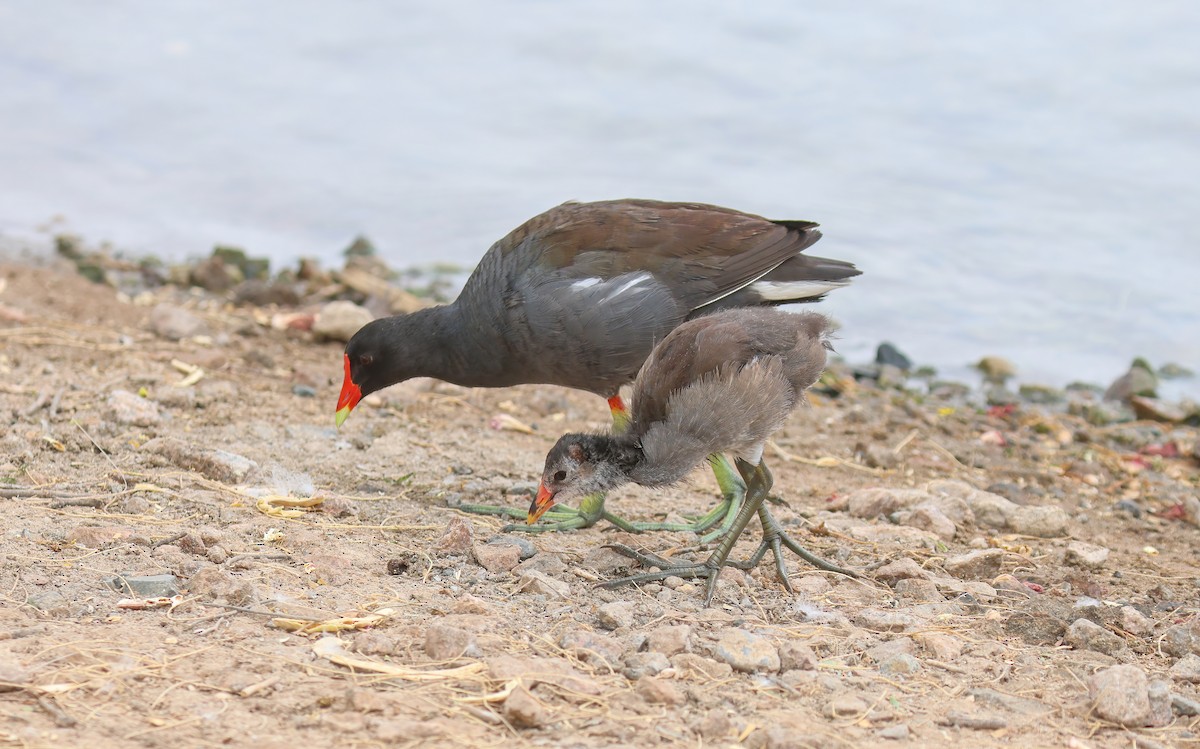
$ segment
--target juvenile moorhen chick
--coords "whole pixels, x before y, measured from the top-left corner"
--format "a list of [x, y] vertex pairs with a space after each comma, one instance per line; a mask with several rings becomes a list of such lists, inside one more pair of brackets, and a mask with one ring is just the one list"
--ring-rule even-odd
[[[560, 498], [607, 491], [628, 482], [653, 487], [676, 483], [712, 453], [730, 452], [746, 485], [746, 499], [729, 530], [705, 562], [683, 564], [614, 544], [611, 549], [658, 570], [604, 583], [605, 588], [674, 576], [706, 579], [705, 606], [711, 601], [720, 569], [727, 564], [745, 569], [757, 565], [769, 547], [774, 553], [779, 580], [792, 592], [780, 546], [785, 546], [819, 568], [854, 576], [850, 572], [811, 555], [785, 533], [763, 503], [774, 481], [763, 459], [764, 443], [782, 424], [823, 370], [826, 360], [828, 319], [816, 313], [793, 314], [772, 309], [753, 308], [724, 311], [689, 321], [676, 328], [652, 352], [634, 383], [631, 419], [628, 428], [619, 434], [565, 434], [548, 453], [538, 493], [527, 514], [531, 524]], [[739, 535], [756, 513], [765, 533], [757, 551], [748, 562], [728, 562], [728, 557]]]
[[[465, 386], [490, 387], [543, 383], [587, 390], [607, 398], [618, 430], [628, 418], [618, 389], [632, 381], [654, 345], [685, 320], [721, 309], [815, 301], [860, 273], [851, 263], [801, 254], [821, 236], [812, 221], [775, 221], [718, 206], [630, 199], [588, 203], [565, 203], [527, 221], [488, 249], [455, 303], [372, 321], [353, 336], [345, 349], [345, 376], [335, 417], [339, 427], [362, 396], [413, 377], [426, 376]], [[603, 494], [585, 498], [579, 510], [551, 513], [564, 521], [536, 527], [554, 530], [589, 526], [602, 517], [628, 530], [706, 530], [725, 516], [724, 529], [731, 523], [745, 487], [726, 460], [715, 456], [712, 463], [726, 501], [695, 525], [627, 524], [605, 511]], [[464, 509], [523, 517], [515, 508], [469, 506]]]

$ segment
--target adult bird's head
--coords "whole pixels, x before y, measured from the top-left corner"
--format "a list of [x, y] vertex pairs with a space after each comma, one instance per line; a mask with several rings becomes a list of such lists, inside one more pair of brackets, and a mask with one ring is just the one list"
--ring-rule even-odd
[[388, 318], [370, 322], [355, 333], [346, 346], [344, 357], [344, 379], [337, 405], [335, 423], [339, 428], [363, 397], [408, 377], [397, 376], [396, 358], [398, 354], [395, 345], [388, 345], [387, 339], [389, 331]]

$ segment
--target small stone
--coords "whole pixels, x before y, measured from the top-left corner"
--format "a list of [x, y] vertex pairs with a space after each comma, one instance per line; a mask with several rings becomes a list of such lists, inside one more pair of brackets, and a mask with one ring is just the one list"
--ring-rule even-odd
[[0, 654], [0, 692], [13, 691], [20, 689], [31, 680], [31, 674], [16, 659], [7, 654]]
[[202, 319], [185, 309], [167, 304], [158, 304], [149, 312], [149, 327], [156, 334], [165, 339], [175, 341], [207, 334], [209, 330], [206, 324]]
[[313, 325], [313, 333], [319, 338], [344, 342], [348, 341], [362, 327], [374, 319], [370, 311], [352, 302], [339, 300], [327, 303], [316, 315]]
[[914, 560], [906, 556], [886, 564], [876, 570], [875, 575], [879, 580], [893, 586], [900, 580], [929, 577], [929, 573]]
[[435, 545], [435, 550], [443, 554], [466, 554], [472, 551], [474, 534], [472, 524], [464, 518], [456, 515], [451, 517], [447, 525]]
[[1147, 362], [1136, 358], [1127, 372], [1115, 380], [1104, 393], [1104, 399], [1110, 401], [1129, 402], [1134, 396], [1155, 397], [1158, 384], [1157, 378]]
[[687, 625], [676, 625], [674, 626], [662, 626], [650, 631], [646, 637], [646, 645], [649, 650], [659, 652], [669, 656], [689, 651], [689, 639], [691, 635], [691, 627]]
[[158, 575], [132, 576], [117, 576], [105, 581], [113, 590], [124, 595], [141, 597], [146, 598], [171, 597], [179, 594], [179, 580], [174, 574], [160, 574]]
[[180, 468], [197, 472], [214, 481], [225, 483], [242, 483], [258, 467], [257, 463], [243, 456], [222, 450], [202, 447], [169, 437], [160, 437], [147, 442], [142, 446], [142, 450], [161, 455]]
[[1180, 659], [1190, 653], [1200, 654], [1200, 619], [1187, 622], [1171, 626], [1164, 631], [1160, 645], [1161, 649], [1169, 655]]
[[1170, 674], [1175, 680], [1193, 683], [1200, 683], [1200, 656], [1195, 653], [1188, 653], [1178, 660], [1170, 669]]
[[921, 666], [915, 657], [906, 653], [898, 653], [882, 661], [879, 665], [879, 672], [885, 676], [906, 675], [915, 673], [921, 669]]
[[988, 688], [979, 687], [970, 689], [968, 693], [976, 703], [997, 707], [1024, 715], [1037, 715], [1051, 712], [1055, 709], [1047, 704], [1035, 699], [1009, 694]]
[[778, 649], [781, 671], [796, 670], [812, 670], [816, 669], [819, 659], [815, 652], [808, 644], [793, 640], [783, 642]]
[[1188, 415], [1182, 408], [1159, 399], [1139, 396], [1133, 396], [1129, 401], [1138, 419], [1168, 423], [1178, 423], [1184, 421]]
[[1002, 591], [1006, 593], [1011, 594], [1010, 598], [1014, 597], [1027, 598], [1031, 597], [1035, 594], [1031, 589], [1020, 580], [1011, 574], [1007, 573], [1003, 573], [991, 581], [992, 587], [998, 591]]
[[1107, 548], [1079, 541], [1071, 541], [1068, 545], [1063, 559], [1066, 564], [1093, 570], [1102, 568], [1107, 560], [1110, 552]]
[[864, 654], [867, 658], [876, 663], [880, 663], [897, 654], [911, 654], [915, 651], [916, 643], [911, 637], [900, 637], [882, 642], [866, 650]]
[[625, 658], [625, 667], [622, 672], [625, 677], [635, 681], [648, 675], [652, 676], [658, 674], [672, 666], [671, 662], [664, 654], [656, 652], [637, 652], [628, 654]]
[[1031, 384], [1021, 384], [1018, 389], [1019, 396], [1027, 402], [1042, 405], [1059, 403], [1063, 402], [1066, 398], [1064, 391], [1047, 385]]
[[777, 650], [767, 638], [739, 628], [731, 628], [722, 632], [717, 642], [714, 654], [717, 659], [728, 664], [738, 671], [751, 673], [761, 671], [774, 672], [780, 669], [780, 658]]
[[1159, 727], [1169, 725], [1174, 719], [1172, 708], [1172, 697], [1170, 689], [1170, 683], [1164, 680], [1157, 679], [1150, 682], [1147, 692], [1147, 696], [1150, 704], [1150, 713], [1149, 725]]
[[904, 612], [874, 608], [867, 608], [859, 611], [853, 618], [853, 622], [857, 625], [876, 632], [902, 632], [910, 630], [918, 625], [918, 619], [910, 614]]
[[1193, 700], [1178, 694], [1170, 694], [1172, 711], [1181, 716], [1190, 717], [1200, 715], [1200, 701]]
[[833, 697], [826, 706], [825, 713], [829, 718], [863, 717], [870, 708], [866, 701], [854, 694], [843, 694]]
[[634, 622], [634, 604], [629, 601], [613, 601], [600, 606], [598, 610], [598, 621], [601, 626], [610, 630], [632, 627]]
[[536, 570], [531, 570], [521, 575], [518, 587], [518, 591], [531, 594], [538, 594], [561, 598], [568, 598], [570, 594], [570, 587], [568, 583], [551, 577], [543, 572]]
[[1107, 668], [1097, 672], [1089, 680], [1089, 695], [1092, 702], [1092, 712], [1100, 718], [1127, 727], [1136, 727], [1148, 725], [1151, 718], [1151, 708], [1148, 692], [1149, 684], [1145, 672], [1136, 665], [1126, 664]]
[[111, 392], [106, 402], [109, 418], [118, 423], [144, 427], [152, 426], [161, 422], [162, 418], [156, 403], [148, 399], [127, 391], [118, 389]]
[[[607, 666], [611, 670], [620, 664], [626, 646], [615, 637], [598, 633], [581, 630], [571, 630], [564, 634], [560, 640], [560, 646], [588, 663]], [[670, 664], [664, 657], [664, 663]]]
[[488, 545], [506, 546], [504, 545], [515, 546], [519, 549], [519, 557], [522, 561], [530, 559], [537, 555], [538, 551], [536, 546], [528, 539], [512, 535], [497, 535], [487, 540]]
[[508, 572], [520, 564], [520, 548], [512, 545], [494, 545], [490, 544], [473, 544], [472, 549], [476, 562], [490, 573]]
[[217, 567], [204, 567], [195, 573], [187, 582], [187, 593], [200, 599], [237, 606], [248, 606], [258, 600], [254, 587], [248, 582], [235, 577], [231, 574]]
[[1143, 614], [1136, 608], [1132, 606], [1123, 606], [1121, 609], [1121, 629], [1133, 635], [1143, 637], [1148, 636], [1153, 633], [1154, 624], [1153, 620]]
[[1016, 367], [1008, 360], [999, 356], [985, 356], [976, 363], [975, 368], [983, 375], [984, 379], [988, 382], [1001, 384], [1016, 375]]
[[1060, 506], [1043, 505], [1045, 506], [1020, 506], [1009, 520], [1009, 527], [1014, 533], [1042, 538], [1053, 538], [1066, 535], [1069, 518], [1068, 513]]
[[944, 662], [952, 661], [961, 655], [964, 645], [960, 639], [952, 635], [940, 632], [922, 632], [914, 635], [915, 640], [932, 658]]
[[1068, 623], [1068, 618], [1071, 614], [1070, 607], [1063, 602], [1045, 596], [1041, 596], [1021, 602], [1017, 605], [1018, 610], [1011, 614], [1005, 622], [1005, 631], [1020, 638], [1028, 644], [1037, 645], [1055, 645], [1064, 636]]
[[524, 728], [532, 728], [540, 726], [547, 722], [548, 717], [548, 710], [523, 686], [519, 686], [504, 700], [503, 713], [506, 721], [515, 727]]
[[956, 577], [969, 580], [989, 580], [993, 578], [999, 573], [1008, 553], [1004, 550], [992, 548], [974, 551], [947, 558], [944, 563], [945, 570]]
[[880, 365], [890, 365], [904, 371], [912, 370], [911, 359], [899, 350], [896, 346], [889, 342], [883, 342], [878, 347], [876, 353], [875, 362]]
[[79, 546], [94, 549], [104, 549], [118, 543], [126, 542], [134, 536], [135, 530], [131, 526], [115, 525], [103, 525], [99, 526], [79, 526], [71, 530], [67, 535], [67, 540]]
[[434, 660], [441, 661], [447, 661], [459, 658], [463, 656], [478, 656], [479, 652], [474, 636], [470, 631], [453, 626], [444, 622], [434, 622], [426, 628], [424, 644], [424, 649], [427, 656]]
[[681, 653], [671, 657], [670, 663], [679, 673], [682, 678], [694, 677], [708, 681], [717, 681], [729, 678], [733, 672], [733, 667], [728, 663], [719, 661], [692, 653]]
[[1074, 621], [1068, 628], [1064, 638], [1065, 643], [1076, 649], [1093, 651], [1113, 655], [1126, 648], [1122, 638], [1088, 619], [1081, 618]]
[[695, 726], [696, 730], [705, 741], [711, 744], [723, 743], [724, 739], [730, 738], [733, 733], [733, 725], [725, 711], [721, 710], [714, 710], [705, 715]]
[[899, 580], [895, 585], [895, 593], [899, 600], [919, 603], [940, 602], [946, 600], [934, 581], [928, 579], [908, 578]]
[[902, 723], [882, 728], [877, 731], [877, 736], [884, 739], [893, 740], [907, 740], [910, 735], [910, 730], [907, 724]]
[[953, 539], [958, 531], [954, 522], [950, 520], [940, 508], [929, 504], [924, 504], [915, 508], [910, 512], [903, 515], [899, 522], [903, 525], [928, 531], [940, 538], [948, 541]]
[[686, 696], [677, 686], [668, 680], [647, 675], [641, 678], [636, 682], [635, 689], [636, 694], [649, 704], [678, 705], [686, 702]]
[[190, 270], [189, 279], [191, 284], [219, 294], [225, 292], [244, 280], [244, 276], [237, 266], [228, 264], [219, 256], [215, 255], [198, 263]]
[[561, 577], [566, 573], [567, 567], [561, 556], [556, 553], [545, 552], [524, 561], [516, 568], [516, 574], [521, 575], [527, 572], [537, 571], [553, 577]]

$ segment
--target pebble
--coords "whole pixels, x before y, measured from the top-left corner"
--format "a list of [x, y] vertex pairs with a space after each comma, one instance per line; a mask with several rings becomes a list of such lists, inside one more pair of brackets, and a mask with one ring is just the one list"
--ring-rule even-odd
[[919, 603], [942, 602], [945, 598], [934, 581], [929, 579], [907, 578], [898, 581], [895, 585], [896, 597], [903, 601]]
[[983, 376], [986, 381], [993, 383], [1002, 383], [1015, 376], [1017, 371], [1015, 365], [1005, 358], [998, 356], [985, 356], [976, 363], [975, 367]]
[[748, 672], [766, 671], [771, 672], [778, 671], [781, 665], [778, 651], [767, 638], [739, 628], [731, 628], [723, 631], [718, 640], [713, 654], [718, 660], [728, 664], [737, 671]]
[[292, 388], [293, 394], [299, 397], [310, 398], [314, 398], [316, 395], [316, 390], [312, 386], [301, 384], [295, 384]]
[[237, 266], [228, 264], [219, 256], [214, 255], [198, 263], [192, 267], [189, 273], [189, 280], [191, 284], [219, 294], [224, 292], [241, 282], [245, 278]]
[[474, 537], [473, 525], [463, 517], [455, 515], [450, 518], [446, 527], [435, 544], [435, 550], [444, 554], [467, 554], [472, 550]]
[[1137, 666], [1129, 664], [1110, 667], [1096, 672], [1089, 680], [1088, 686], [1093, 712], [1099, 718], [1128, 727], [1148, 726], [1151, 718], [1151, 707], [1148, 693], [1149, 683], [1145, 672]]
[[877, 731], [877, 736], [883, 739], [892, 740], [907, 740], [910, 735], [910, 730], [907, 724], [902, 723], [882, 728]]
[[1022, 715], [1034, 715], [1052, 712], [1054, 707], [1035, 699], [1009, 694], [985, 687], [971, 688], [968, 693], [976, 703], [1002, 708]]
[[522, 574], [518, 585], [518, 591], [531, 594], [539, 594], [566, 599], [570, 596], [570, 587], [568, 583], [551, 577], [545, 573], [538, 570], [531, 570]]
[[866, 608], [858, 612], [852, 619], [855, 625], [877, 632], [901, 632], [909, 630], [918, 626], [918, 619], [912, 615], [906, 612], [873, 608]]
[[124, 542], [134, 537], [135, 531], [131, 526], [117, 525], [98, 525], [96, 526], [79, 526], [72, 529], [67, 535], [67, 540], [79, 546], [94, 549], [100, 549], [107, 548], [117, 543]]
[[905, 557], [887, 563], [875, 571], [875, 577], [879, 580], [893, 586], [900, 580], [929, 577], [929, 573], [918, 564], [913, 558]]
[[474, 634], [467, 630], [442, 622], [435, 622], [426, 627], [424, 642], [424, 650], [427, 656], [438, 661], [446, 661], [455, 659], [465, 656], [479, 656], [480, 652], [476, 643]]
[[1160, 399], [1140, 396], [1134, 396], [1130, 398], [1130, 403], [1138, 419], [1168, 423], [1176, 423], [1184, 421], [1188, 415], [1184, 410], [1177, 405], [1166, 402]]
[[1066, 535], [1069, 515], [1062, 507], [1051, 505], [1041, 506], [1019, 506], [1009, 519], [1008, 529], [1017, 534], [1045, 538], [1052, 538]]
[[963, 651], [964, 643], [960, 638], [946, 633], [930, 631], [918, 633], [914, 636], [915, 640], [927, 654], [938, 661], [949, 662], [959, 657]]
[[583, 630], [570, 630], [564, 634], [560, 640], [560, 646], [576, 655], [586, 662], [606, 666], [611, 670], [620, 664], [626, 648], [623, 642], [612, 636]]
[[911, 637], [900, 637], [891, 640], [885, 641], [867, 649], [864, 654], [867, 658], [876, 663], [880, 663], [894, 655], [903, 653], [912, 655], [916, 648], [916, 642]]
[[687, 625], [670, 625], [659, 627], [647, 633], [646, 640], [646, 645], [649, 650], [659, 652], [669, 656], [689, 651], [690, 647], [689, 640], [693, 629]]
[[1175, 680], [1193, 683], [1200, 683], [1200, 656], [1195, 653], [1188, 653], [1178, 660], [1170, 669], [1170, 674]]
[[184, 442], [175, 438], [159, 437], [146, 442], [141, 449], [161, 455], [180, 468], [197, 472], [212, 480], [223, 483], [243, 483], [258, 466], [256, 462], [240, 455], [222, 450], [206, 448]]
[[883, 342], [878, 347], [876, 353], [875, 362], [880, 365], [890, 365], [904, 371], [912, 370], [912, 363], [910, 358], [903, 353], [893, 344], [889, 342]]
[[606, 629], [613, 630], [632, 627], [634, 623], [634, 604], [629, 601], [613, 601], [600, 606], [597, 612], [599, 624]]
[[869, 709], [867, 702], [857, 695], [851, 694], [842, 694], [832, 698], [826, 705], [825, 714], [832, 718], [857, 717], [865, 715]]
[[991, 548], [973, 551], [947, 558], [943, 565], [947, 572], [956, 577], [964, 579], [979, 580], [992, 579], [998, 575], [1009, 552], [1002, 549]]
[[915, 673], [921, 669], [921, 665], [915, 657], [906, 653], [898, 653], [887, 658], [879, 663], [879, 672], [885, 676], [906, 675]]
[[30, 681], [32, 675], [16, 659], [7, 654], [0, 654], [0, 692], [11, 691], [19, 689]]
[[507, 722], [514, 726], [524, 728], [534, 728], [545, 724], [549, 717], [547, 709], [522, 686], [518, 686], [504, 701], [503, 714]]
[[248, 606], [256, 602], [258, 596], [253, 585], [246, 581], [235, 577], [224, 570], [213, 566], [200, 569], [187, 581], [186, 590], [189, 595], [204, 600], [238, 606]]
[[1145, 360], [1137, 359], [1132, 364], [1129, 370], [1114, 381], [1104, 393], [1104, 399], [1108, 401], [1128, 402], [1134, 396], [1155, 397], [1158, 385], [1157, 378]]
[[1170, 698], [1172, 710], [1177, 714], [1182, 716], [1189, 717], [1200, 715], [1200, 702], [1190, 699], [1178, 694], [1171, 694]]
[[1136, 636], [1146, 637], [1152, 634], [1154, 626], [1153, 620], [1148, 617], [1136, 608], [1132, 606], [1123, 606], [1121, 609], [1121, 628], [1127, 632]]
[[118, 423], [144, 427], [152, 426], [160, 423], [162, 419], [157, 404], [148, 399], [127, 391], [118, 389], [111, 392], [106, 402], [109, 418]]
[[362, 327], [373, 320], [374, 316], [367, 309], [348, 301], [340, 300], [327, 303], [317, 314], [313, 323], [313, 333], [319, 338], [337, 341], [346, 342]]
[[1013, 575], [1008, 573], [1002, 573], [991, 581], [992, 586], [995, 590], [1004, 592], [1011, 595], [1009, 597], [1029, 598], [1035, 595], [1034, 591]]
[[519, 557], [522, 561], [527, 560], [533, 557], [538, 553], [537, 548], [530, 540], [522, 537], [510, 535], [498, 535], [491, 538], [486, 542], [490, 545], [505, 545], [516, 546], [519, 551]]
[[1190, 653], [1200, 655], [1200, 621], [1194, 620], [1189, 622], [1173, 625], [1165, 630], [1160, 641], [1161, 650], [1176, 658], [1181, 658]]
[[473, 544], [472, 551], [476, 562], [490, 573], [506, 572], [515, 568], [520, 562], [520, 550], [517, 546], [503, 545], [494, 545], [490, 544]]
[[164, 303], [155, 306], [149, 313], [149, 326], [152, 332], [165, 339], [175, 341], [200, 335], [208, 334], [209, 330], [204, 320], [185, 309]]
[[923, 504], [904, 514], [898, 522], [903, 525], [925, 530], [944, 540], [952, 540], [958, 531], [956, 526], [939, 507], [929, 504]]
[[117, 576], [109, 579], [107, 583], [111, 588], [121, 594], [146, 598], [165, 597], [171, 597], [179, 594], [179, 580], [174, 574], [165, 574], [136, 576], [130, 575]]
[[648, 704], [678, 705], [686, 702], [686, 695], [671, 681], [648, 675], [637, 680], [634, 692]]
[[625, 658], [625, 667], [621, 673], [630, 680], [637, 680], [649, 675], [655, 675], [671, 667], [673, 663], [664, 654], [656, 652], [638, 652], [628, 654]]
[[1016, 611], [1009, 615], [1004, 626], [1007, 633], [1018, 636], [1025, 642], [1032, 645], [1055, 645], [1065, 634], [1072, 607], [1061, 601], [1044, 595], [1020, 602]]
[[1103, 627], [1088, 619], [1081, 618], [1074, 621], [1068, 628], [1064, 637], [1064, 642], [1076, 649], [1094, 651], [1110, 655], [1114, 655], [1125, 649], [1125, 643], [1122, 638]]
[[1064, 563], [1070, 565], [1087, 569], [1094, 570], [1102, 568], [1107, 560], [1110, 552], [1108, 548], [1076, 540], [1069, 543], [1064, 555]]
[[816, 669], [819, 659], [816, 653], [808, 644], [793, 640], [789, 640], [782, 643], [778, 649], [781, 671], [798, 670], [810, 671]]

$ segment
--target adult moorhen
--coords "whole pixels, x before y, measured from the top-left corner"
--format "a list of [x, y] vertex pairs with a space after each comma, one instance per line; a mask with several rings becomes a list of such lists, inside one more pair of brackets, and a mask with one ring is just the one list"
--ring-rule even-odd
[[[356, 333], [345, 348], [345, 376], [337, 407], [338, 427], [364, 395], [413, 377], [428, 376], [464, 386], [487, 387], [547, 383], [587, 390], [607, 398], [618, 429], [628, 417], [618, 389], [632, 381], [656, 342], [685, 320], [721, 309], [818, 300], [860, 273], [851, 263], [801, 254], [821, 236], [813, 222], [772, 220], [712, 205], [629, 199], [587, 203], [567, 202], [531, 219], [494, 244], [483, 257], [455, 303], [373, 321]], [[512, 528], [555, 530], [586, 527], [602, 517], [628, 530], [707, 530], [724, 517], [721, 533], [732, 521], [744, 490], [741, 479], [725, 459], [714, 455], [713, 466], [725, 500], [694, 526], [663, 523], [626, 523], [605, 511], [603, 494], [585, 498], [578, 510], [560, 509], [546, 518], [562, 521], [541, 526]], [[524, 517], [517, 509], [466, 505], [462, 509]]]
[[[850, 572], [811, 555], [785, 533], [763, 503], [774, 481], [763, 459], [764, 443], [783, 423], [825, 367], [829, 322], [823, 315], [754, 308], [729, 310], [685, 322], [669, 334], [652, 352], [634, 383], [631, 418], [628, 428], [619, 434], [566, 434], [549, 451], [537, 495], [527, 512], [530, 524], [562, 497], [608, 491], [627, 482], [653, 487], [676, 483], [712, 453], [732, 453], [746, 485], [746, 498], [730, 529], [703, 563], [678, 563], [617, 544], [609, 548], [658, 570], [603, 583], [605, 587], [662, 579], [669, 576], [707, 578], [704, 605], [710, 604], [721, 568], [727, 564], [745, 569], [756, 566], [769, 548], [773, 551], [780, 581], [792, 593], [781, 551], [783, 545], [820, 568], [853, 576]], [[742, 530], [757, 513], [765, 534], [755, 554], [746, 562], [728, 562], [728, 556]]]

